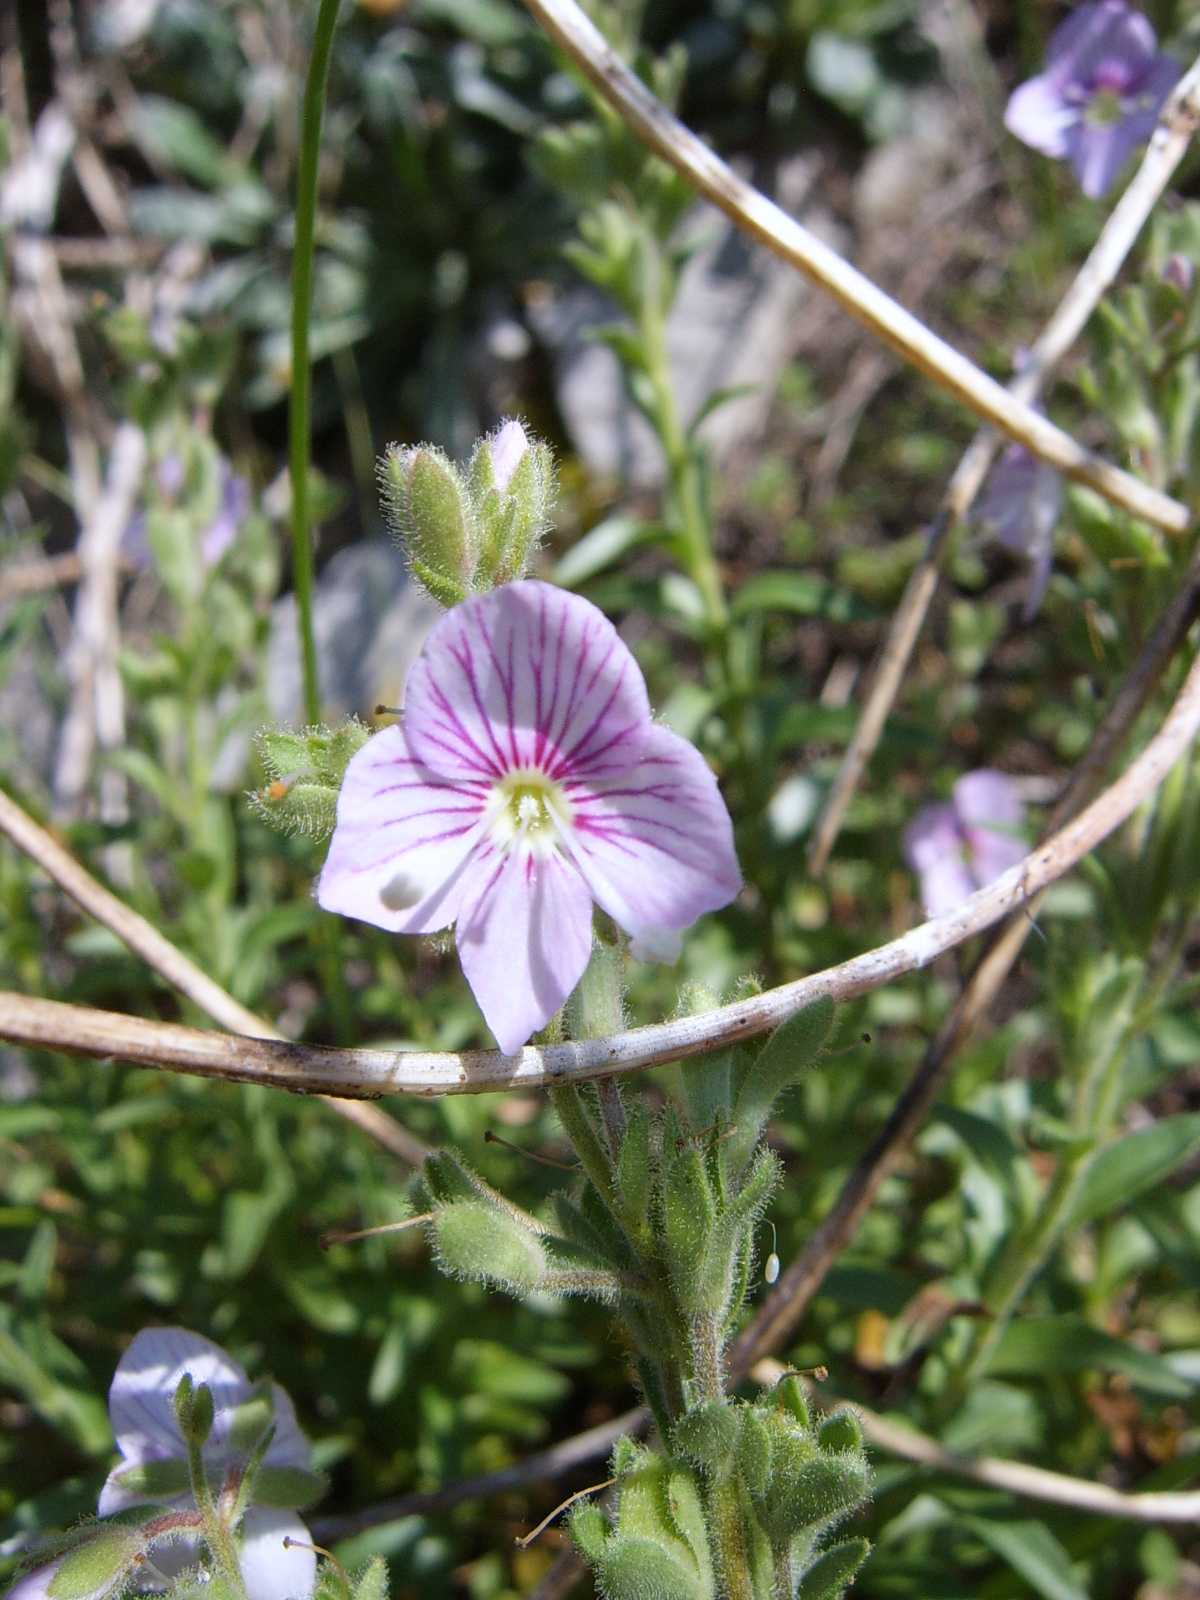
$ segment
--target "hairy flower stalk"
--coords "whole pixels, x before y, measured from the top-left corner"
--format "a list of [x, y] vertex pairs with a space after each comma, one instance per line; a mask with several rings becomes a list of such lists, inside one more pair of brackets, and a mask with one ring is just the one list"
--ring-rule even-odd
[[401, 933], [431, 933], [454, 924], [461, 967], [502, 1051], [513, 1053], [555, 1014], [582, 976], [592, 948], [592, 907], [598, 905], [631, 936], [634, 955], [656, 958], [677, 954], [679, 935], [701, 915], [730, 903], [741, 886], [730, 821], [711, 772], [694, 747], [653, 721], [641, 671], [607, 619], [591, 603], [538, 581], [514, 582], [456, 607], [434, 628], [408, 678], [402, 722], [374, 736], [350, 761], [339, 796], [336, 827], [316, 895], [322, 907]]

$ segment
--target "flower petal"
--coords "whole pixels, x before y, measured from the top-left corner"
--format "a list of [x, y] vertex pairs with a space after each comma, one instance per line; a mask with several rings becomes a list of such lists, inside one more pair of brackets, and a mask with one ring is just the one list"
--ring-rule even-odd
[[374, 735], [350, 760], [338, 798], [337, 824], [316, 890], [321, 907], [395, 932], [431, 932], [449, 925], [457, 915], [459, 900], [458, 876], [479, 834], [488, 787], [461, 775], [452, 781], [437, 776], [413, 756], [405, 727], [393, 726]]
[[632, 656], [602, 612], [580, 597], [535, 580], [523, 580], [466, 601], [445, 615], [431, 632], [408, 678], [405, 700], [405, 729], [411, 753], [438, 777], [455, 782], [489, 783], [517, 767], [539, 766], [553, 778], [619, 755], [628, 761], [638, 754], [651, 720], [644, 680]]
[[494, 486], [502, 494], [506, 491], [521, 460], [529, 447], [529, 442], [521, 423], [515, 419], [507, 419], [489, 442]]
[[1005, 774], [987, 768], [963, 775], [954, 786], [954, 806], [967, 839], [969, 864], [976, 888], [984, 887], [1022, 859], [1028, 850], [1022, 833], [1024, 810], [1015, 782]]
[[1064, 100], [1059, 82], [1047, 73], [1033, 78], [1018, 87], [1010, 97], [1005, 111], [1004, 122], [1009, 132], [1028, 146], [1051, 158], [1061, 159], [1067, 155], [1070, 130], [1079, 121], [1080, 110]]
[[1084, 194], [1094, 199], [1103, 197], [1115, 181], [1130, 154], [1143, 142], [1144, 135], [1135, 124], [1136, 120], [1126, 118], [1108, 125], [1097, 125], [1082, 121], [1069, 133], [1067, 154]]
[[243, 1518], [239, 1563], [249, 1600], [307, 1600], [314, 1590], [316, 1575], [316, 1555], [311, 1548], [284, 1547], [285, 1536], [308, 1546], [311, 1542], [307, 1527], [295, 1513], [251, 1507]]
[[312, 1451], [311, 1443], [299, 1426], [290, 1396], [276, 1383], [271, 1383], [270, 1390], [273, 1406], [272, 1418], [275, 1431], [264, 1458], [264, 1464], [276, 1467], [295, 1467], [311, 1471]]
[[953, 910], [972, 894], [976, 886], [966, 863], [963, 840], [954, 806], [947, 804], [923, 806], [905, 830], [902, 841], [905, 858], [918, 878], [923, 906], [928, 917], [935, 917]]
[[1147, 18], [1121, 0], [1090, 0], [1076, 8], [1055, 31], [1047, 45], [1047, 69], [1064, 79], [1088, 87], [1100, 79], [1109, 84], [1136, 77], [1154, 55], [1157, 43], [1155, 31]]
[[645, 941], [653, 930], [681, 930], [702, 915], [726, 905], [738, 894], [742, 882], [736, 856], [730, 819], [710, 768], [693, 746], [665, 727], [652, 724], [637, 762], [594, 763], [581, 778], [567, 781], [564, 786], [575, 815], [565, 843], [599, 905], [636, 939]]
[[[224, 1441], [229, 1413], [250, 1393], [250, 1384], [242, 1368], [222, 1349], [204, 1337], [182, 1328], [151, 1328], [138, 1334], [120, 1359], [109, 1390], [109, 1413], [117, 1445], [123, 1459], [116, 1473], [134, 1463], [182, 1457], [185, 1448], [174, 1416], [173, 1397], [183, 1375], [188, 1372], [196, 1385], [206, 1384], [212, 1393], [214, 1405], [213, 1429], [204, 1454], [218, 1453]], [[111, 1473], [101, 1492], [98, 1509], [101, 1516], [144, 1501], [144, 1496], [124, 1489]]]
[[555, 851], [539, 856], [519, 846], [504, 853], [488, 845], [473, 859], [463, 875], [456, 941], [463, 972], [502, 1052], [514, 1055], [554, 1014], [576, 986], [587, 964], [592, 944], [592, 907], [590, 891], [573, 864]]

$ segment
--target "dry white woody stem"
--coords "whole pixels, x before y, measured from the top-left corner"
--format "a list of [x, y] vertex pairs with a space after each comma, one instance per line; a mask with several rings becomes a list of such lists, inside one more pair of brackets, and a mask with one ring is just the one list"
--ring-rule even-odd
[[[867, 698], [809, 845], [808, 866], [815, 876], [823, 871], [837, 839], [845, 814], [878, 744], [934, 596], [955, 529], [968, 514], [1001, 442], [993, 429], [983, 429], [972, 440], [949, 482], [937, 527], [918, 565], [913, 570], [889, 628]], [[1007, 389], [1018, 401], [1035, 402], [1051, 372], [1076, 340], [1102, 296], [1111, 285], [1188, 148], [1200, 117], [1200, 58], [1171, 93], [1138, 170], [1108, 219], [1090, 254]]]
[[[115, 750], [124, 740], [124, 699], [118, 665], [117, 595], [121, 537], [131, 518], [146, 466], [147, 442], [143, 430], [133, 422], [123, 422], [115, 432], [102, 492], [95, 504], [76, 503], [83, 527], [77, 544], [82, 576], [74, 607], [72, 637], [64, 666], [71, 698], [61, 733], [54, 782], [55, 803], [60, 816], [75, 814], [88, 784], [94, 749]], [[106, 820], [120, 820], [124, 785], [117, 774], [106, 774], [101, 789], [101, 815]]]
[[[95, 879], [58, 841], [0, 789], [0, 832], [31, 859], [86, 912], [109, 929], [136, 955], [169, 984], [221, 1026], [234, 1032], [266, 1038], [283, 1039], [271, 1024], [245, 1007], [197, 966], [152, 925]], [[396, 1156], [414, 1166], [420, 1166], [427, 1152], [423, 1144], [399, 1123], [378, 1108], [366, 1104], [326, 1097], [333, 1111], [371, 1136]]]
[[447, 1053], [328, 1048], [220, 1035], [10, 994], [0, 995], [0, 1039], [78, 1054], [111, 1057], [206, 1076], [269, 1084], [298, 1092], [365, 1098], [401, 1093], [428, 1096], [483, 1092], [600, 1078], [717, 1049], [775, 1028], [821, 996], [847, 1001], [918, 970], [1021, 907], [1072, 868], [1151, 795], [1200, 730], [1200, 662], [1195, 661], [1161, 728], [1123, 774], [1079, 815], [954, 911], [926, 922], [897, 939], [832, 968], [713, 1011], [600, 1038], [525, 1050], [508, 1058], [494, 1051]]
[[[1087, 1512], [1143, 1522], [1191, 1523], [1200, 1518], [1200, 1490], [1129, 1492], [1008, 1459], [958, 1454], [946, 1448], [933, 1438], [852, 1402], [851, 1408], [861, 1423], [867, 1441], [888, 1453], [931, 1468], [1027, 1498]], [[757, 1362], [750, 1375], [764, 1386], [775, 1384], [791, 1370], [769, 1357]], [[846, 1403], [809, 1384], [809, 1397], [824, 1411]]]
[[1167, 532], [1180, 533], [1190, 524], [1190, 513], [1184, 505], [1093, 455], [1033, 408], [1020, 401], [912, 315], [833, 250], [744, 180], [666, 109], [619, 58], [573, 0], [523, 0], [528, 10], [574, 61], [640, 139], [671, 165], [741, 228], [818, 284], [866, 327], [979, 416], [1075, 480]]

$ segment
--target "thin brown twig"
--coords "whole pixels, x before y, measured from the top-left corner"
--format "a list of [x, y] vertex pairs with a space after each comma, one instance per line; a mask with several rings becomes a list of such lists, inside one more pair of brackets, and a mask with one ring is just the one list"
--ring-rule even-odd
[[980, 417], [1080, 483], [1167, 532], [1180, 533], [1191, 524], [1189, 508], [1089, 452], [1034, 408], [1017, 398], [918, 320], [831, 248], [744, 180], [669, 111], [620, 59], [573, 0], [524, 0], [527, 9], [572, 59], [635, 134], [744, 231], [813, 280], [878, 337]]
[[[282, 1038], [271, 1024], [242, 1005], [140, 915], [102, 885], [51, 835], [0, 789], [0, 832], [33, 861], [87, 913], [108, 928], [135, 954], [170, 985], [221, 1026], [234, 1031], [269, 1038]], [[374, 1105], [326, 1097], [332, 1109], [410, 1165], [420, 1166], [428, 1152], [425, 1146], [401, 1124]]]
[[323, 1541], [342, 1539], [404, 1517], [444, 1511], [471, 1499], [481, 1499], [518, 1489], [532, 1483], [555, 1480], [583, 1464], [606, 1454], [622, 1435], [639, 1432], [646, 1424], [645, 1408], [638, 1407], [501, 1469], [428, 1492], [413, 1493], [342, 1515], [316, 1519], [312, 1524], [314, 1535]]
[[[1040, 897], [1035, 897], [1001, 927], [981, 957], [954, 1007], [928, 1048], [922, 1062], [875, 1140], [845, 1181], [835, 1203], [739, 1337], [730, 1354], [733, 1374], [744, 1373], [755, 1359], [780, 1346], [800, 1320], [833, 1263], [855, 1231], [885, 1179], [921, 1125], [944, 1082], [954, 1055], [985, 1015], [1015, 963], [1033, 924]], [[1200, 556], [1124, 679], [1086, 754], [1077, 765], [1047, 825], [1052, 832], [1079, 810], [1145, 705], [1155, 684], [1184, 640], [1200, 602]]]
[[[979, 431], [962, 457], [945, 491], [941, 512], [924, 553], [911, 574], [890, 625], [862, 711], [809, 843], [808, 866], [815, 876], [824, 871], [852, 799], [877, 746], [897, 696], [959, 525], [967, 518], [1001, 442], [992, 428]], [[1022, 402], [1034, 403], [1056, 366], [1075, 342], [1105, 292], [1111, 286], [1191, 142], [1197, 123], [1200, 59], [1183, 78], [1165, 106], [1158, 125], [1136, 173], [1106, 223], [1090, 253], [1007, 389]]]
[[[1123, 774], [1082, 812], [1005, 873], [955, 909], [847, 962], [710, 1012], [678, 1018], [612, 1036], [526, 1049], [508, 1058], [497, 1052], [400, 1052], [367, 1048], [339, 1049], [230, 1036], [14, 995], [0, 995], [0, 1039], [102, 1058], [116, 1058], [198, 1075], [269, 1084], [295, 1092], [366, 1098], [402, 1093], [430, 1096], [484, 1092], [606, 1077], [652, 1064], [700, 1054], [771, 1030], [820, 997], [846, 1001], [915, 971], [1023, 907], [1080, 861], [1151, 795], [1200, 730], [1200, 658], [1192, 666], [1162, 726]], [[912, 1107], [905, 1098], [892, 1116], [901, 1120], [898, 1149], [910, 1130], [909, 1118], [923, 1114], [924, 1099]]]

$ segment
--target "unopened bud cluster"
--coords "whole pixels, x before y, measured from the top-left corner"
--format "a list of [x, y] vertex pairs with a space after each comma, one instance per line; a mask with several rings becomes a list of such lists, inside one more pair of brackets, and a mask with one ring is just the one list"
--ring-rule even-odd
[[511, 419], [478, 443], [466, 468], [460, 467], [434, 446], [391, 447], [381, 463], [380, 474], [385, 508], [396, 534], [407, 551], [412, 574], [436, 601], [447, 607], [525, 576], [530, 560], [548, 526], [555, 492], [554, 462], [549, 447], [529, 437], [519, 422]]

